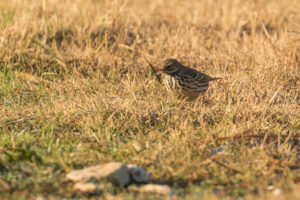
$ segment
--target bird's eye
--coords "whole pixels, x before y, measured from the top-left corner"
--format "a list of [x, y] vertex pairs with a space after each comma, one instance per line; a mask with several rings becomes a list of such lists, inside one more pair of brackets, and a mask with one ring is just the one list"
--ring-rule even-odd
[[167, 70], [169, 70], [173, 67], [171, 66], [166, 66], [165, 69]]

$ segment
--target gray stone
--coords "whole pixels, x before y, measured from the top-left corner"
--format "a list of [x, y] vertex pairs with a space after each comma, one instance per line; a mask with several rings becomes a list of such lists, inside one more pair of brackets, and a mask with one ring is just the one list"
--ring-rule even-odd
[[167, 185], [150, 184], [147, 184], [140, 187], [136, 187], [136, 186], [129, 187], [129, 190], [134, 191], [140, 192], [153, 193], [164, 195], [171, 195], [172, 193], [172, 188]]
[[84, 169], [71, 171], [71, 172], [67, 174], [67, 178], [73, 181], [78, 182], [86, 182], [92, 179], [100, 180], [105, 179], [111, 182], [115, 185], [122, 186], [128, 185], [130, 182], [130, 178], [126, 165], [123, 164], [118, 162], [112, 162], [110, 163], [105, 164], [89, 167]]
[[87, 193], [93, 193], [97, 190], [97, 186], [93, 183], [79, 182], [77, 183], [73, 186], [74, 191], [75, 190], [76, 190]]
[[131, 175], [132, 181], [134, 181], [136, 183], [147, 183], [149, 180], [151, 176], [152, 175], [145, 170], [145, 169], [138, 166], [134, 164], [128, 164], [127, 166], [129, 174]]

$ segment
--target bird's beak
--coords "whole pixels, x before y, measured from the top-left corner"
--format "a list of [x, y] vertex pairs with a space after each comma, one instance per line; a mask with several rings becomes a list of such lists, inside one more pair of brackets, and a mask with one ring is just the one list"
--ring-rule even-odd
[[158, 69], [156, 73], [159, 74], [161, 74], [165, 72], [164, 69]]

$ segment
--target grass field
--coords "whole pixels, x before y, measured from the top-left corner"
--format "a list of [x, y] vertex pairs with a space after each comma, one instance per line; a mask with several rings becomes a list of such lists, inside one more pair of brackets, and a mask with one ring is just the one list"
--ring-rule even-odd
[[[205, 0], [201, 1], [157, 0], [150, 1], [82, 0], [73, 1], [45, 0], [0, 0], [0, 199], [83, 199], [87, 198], [120, 199], [238, 199], [300, 199], [300, 29], [300, 0]], [[130, 192], [123, 188], [115, 188], [108, 184], [102, 192], [89, 195], [73, 191], [73, 184], [65, 179], [66, 174], [72, 170], [110, 161], [134, 163], [147, 169], [152, 175], [151, 183], [168, 183], [174, 191], [173, 197]], [[166, 58], [176, 58], [184, 64], [215, 77], [224, 78], [211, 84], [204, 101], [186, 102], [169, 93], [156, 79], [144, 58], [157, 66]], [[224, 150], [214, 155], [209, 152], [223, 146]]]

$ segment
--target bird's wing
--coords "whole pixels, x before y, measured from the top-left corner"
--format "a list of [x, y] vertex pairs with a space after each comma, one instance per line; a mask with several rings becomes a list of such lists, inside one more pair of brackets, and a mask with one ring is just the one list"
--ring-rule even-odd
[[197, 71], [191, 68], [186, 67], [182, 74], [184, 76], [182, 77], [191, 81], [195, 81], [199, 82], [197, 81], [205, 82], [210, 81], [212, 78], [210, 76]]

